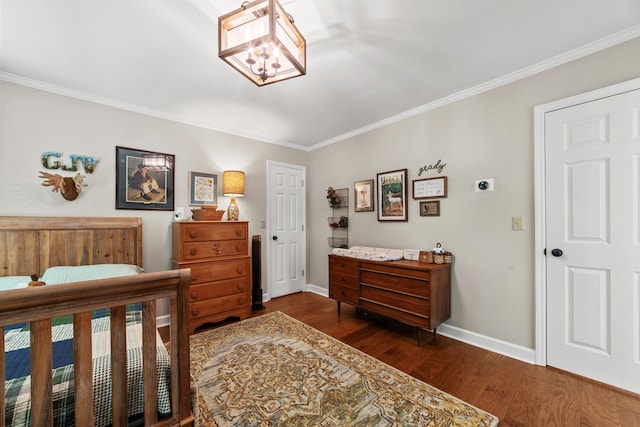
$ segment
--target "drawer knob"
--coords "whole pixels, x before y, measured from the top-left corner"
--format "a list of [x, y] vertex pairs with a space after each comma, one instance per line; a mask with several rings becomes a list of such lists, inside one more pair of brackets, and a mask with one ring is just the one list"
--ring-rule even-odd
[[196, 238], [198, 235], [197, 231], [191, 231], [190, 230], [189, 235], [191, 238]]
[[239, 267], [237, 269], [237, 274], [242, 275], [244, 272], [243, 268]]
[[196, 292], [192, 292], [191, 295], [192, 299], [197, 299], [198, 297], [198, 293]]
[[244, 298], [238, 298], [237, 302], [239, 306], [240, 306], [244, 305], [245, 301]]
[[198, 251], [196, 248], [191, 248], [190, 251], [190, 255], [195, 256], [197, 255]]
[[192, 317], [193, 316], [197, 316], [198, 312], [198, 309], [195, 308], [191, 310]]
[[243, 245], [239, 244], [236, 247], [237, 252], [241, 253], [243, 250]]
[[237, 288], [240, 290], [244, 290], [245, 286], [244, 288], [244, 283], [238, 283]]
[[347, 281], [346, 280], [344, 276], [343, 277], [342, 276], [340, 280], [343, 282]]
[[196, 282], [198, 280], [198, 276], [197, 275], [193, 275], [193, 273], [191, 277], [191, 282]]
[[344, 296], [345, 296], [345, 294], [344, 290], [341, 290], [341, 295]]
[[216, 243], [213, 244], [212, 249], [213, 251], [216, 255], [220, 255], [222, 253], [222, 249], [220, 244], [216, 242]]
[[341, 267], [344, 268], [345, 268], [345, 263], [341, 263]]
[[241, 229], [236, 229], [235, 234], [236, 232], [236, 235], [240, 237], [243, 234]]

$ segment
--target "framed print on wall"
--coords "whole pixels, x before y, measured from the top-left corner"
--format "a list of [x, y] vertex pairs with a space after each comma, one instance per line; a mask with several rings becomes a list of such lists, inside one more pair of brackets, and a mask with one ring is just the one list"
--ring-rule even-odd
[[373, 178], [368, 180], [356, 181], [354, 184], [354, 188], [355, 212], [374, 211], [374, 182]]
[[190, 206], [199, 206], [208, 205], [217, 206], [217, 174], [212, 174], [199, 172], [189, 171], [189, 184]]
[[174, 155], [116, 146], [116, 209], [157, 210], [174, 210], [174, 173], [175, 157]]
[[407, 196], [407, 169], [400, 169], [402, 170], [391, 171], [377, 174], [377, 193], [378, 215], [378, 221], [408, 221]]
[[420, 216], [440, 216], [440, 201], [421, 201], [420, 204]]
[[422, 179], [413, 181], [413, 198], [416, 199], [441, 198], [447, 197], [447, 177], [445, 176], [439, 177]]

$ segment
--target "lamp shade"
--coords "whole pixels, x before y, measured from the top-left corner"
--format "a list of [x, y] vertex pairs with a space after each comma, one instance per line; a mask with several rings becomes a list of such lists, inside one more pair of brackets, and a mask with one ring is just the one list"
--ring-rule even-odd
[[233, 170], [223, 171], [223, 192], [224, 196], [237, 197], [242, 197], [244, 194], [244, 172], [240, 171]]
[[244, 3], [240, 8], [218, 18], [219, 37], [218, 44], [218, 56], [236, 69], [255, 84], [261, 86], [306, 74], [306, 41], [294, 24], [293, 19], [282, 7], [277, 0], [258, 0]]

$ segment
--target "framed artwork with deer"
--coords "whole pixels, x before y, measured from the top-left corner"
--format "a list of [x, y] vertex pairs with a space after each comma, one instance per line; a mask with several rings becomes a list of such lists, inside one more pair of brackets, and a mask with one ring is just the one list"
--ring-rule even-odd
[[407, 193], [408, 195], [407, 184], [407, 168], [398, 170], [380, 173], [377, 174], [377, 189], [378, 221], [408, 221], [408, 211], [407, 206], [408, 202]]

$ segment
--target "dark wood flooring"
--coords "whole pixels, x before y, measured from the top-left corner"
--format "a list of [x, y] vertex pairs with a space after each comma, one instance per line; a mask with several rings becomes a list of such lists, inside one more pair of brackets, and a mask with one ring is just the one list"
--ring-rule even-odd
[[431, 339], [423, 346], [417, 346], [415, 328], [372, 314], [357, 316], [355, 308], [342, 303], [342, 314], [338, 315], [336, 301], [308, 292], [304, 292], [274, 299], [265, 303], [265, 310], [254, 315], [277, 311], [283, 312], [425, 382], [499, 417], [501, 426], [640, 426], [640, 395], [628, 392], [552, 368], [532, 365], [439, 335]]

